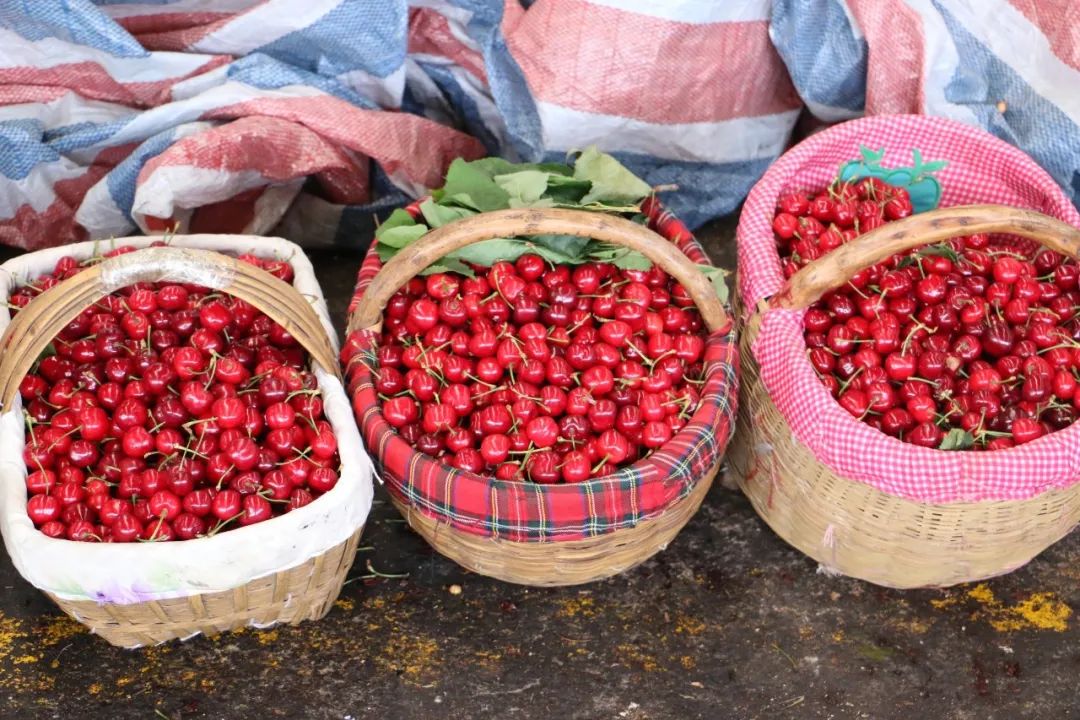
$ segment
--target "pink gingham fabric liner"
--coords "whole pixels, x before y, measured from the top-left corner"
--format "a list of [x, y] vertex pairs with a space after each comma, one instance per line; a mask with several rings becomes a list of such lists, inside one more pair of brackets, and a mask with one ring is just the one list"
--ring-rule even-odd
[[[917, 447], [892, 438], [851, 417], [831, 397], [808, 362], [802, 327], [803, 311], [767, 310], [752, 349], [767, 391], [798, 440], [837, 475], [873, 486], [880, 491], [917, 502], [934, 503], [1022, 500], [1080, 481], [1080, 423], [1014, 449], [986, 453], [945, 451]], [[739, 289], [746, 313], [780, 290], [784, 282], [771, 225], [778, 197], [786, 190], [821, 188], [835, 177], [841, 163], [858, 157], [860, 145], [887, 149], [883, 165], [910, 165], [911, 149], [918, 148], [926, 160], [948, 160], [948, 167], [936, 174], [943, 186], [942, 207], [978, 203], [995, 203], [1033, 209], [1080, 227], [1080, 215], [1052, 178], [1021, 151], [979, 129], [942, 118], [902, 115], [870, 117], [841, 124], [812, 136], [781, 157], [752, 190], [742, 212], [737, 233]]]

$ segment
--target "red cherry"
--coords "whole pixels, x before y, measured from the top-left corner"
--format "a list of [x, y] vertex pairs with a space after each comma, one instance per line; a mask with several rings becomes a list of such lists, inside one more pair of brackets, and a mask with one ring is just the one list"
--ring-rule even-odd
[[313, 490], [322, 493], [328, 492], [333, 489], [338, 481], [338, 475], [336, 471], [330, 468], [324, 467], [317, 467], [312, 470], [308, 478], [308, 486]]
[[240, 493], [230, 489], [226, 489], [218, 492], [212, 500], [211, 509], [211, 513], [217, 518], [222, 521], [231, 519], [239, 515], [242, 509], [242, 497]]
[[57, 520], [61, 514], [63, 506], [60, 500], [56, 497], [45, 495], [32, 495], [27, 502], [27, 513], [34, 524], [39, 526], [49, 522]]
[[1029, 442], [1038, 438], [1045, 434], [1046, 430], [1039, 422], [1031, 418], [1021, 417], [1013, 420], [1010, 430], [1012, 434], [1012, 438], [1016, 444], [1023, 444]]
[[182, 512], [182, 504], [180, 499], [176, 495], [164, 489], [153, 494], [148, 501], [148, 505], [151, 515], [158, 517], [163, 517], [167, 520], [172, 521]]
[[936, 448], [942, 443], [944, 435], [938, 426], [931, 422], [921, 422], [904, 437], [909, 442], [923, 447]]
[[245, 495], [242, 501], [242, 513], [239, 518], [241, 525], [250, 525], [270, 519], [272, 513], [271, 504], [263, 497], [257, 494]]
[[498, 465], [506, 460], [509, 455], [510, 447], [509, 440], [506, 435], [500, 434], [486, 435], [481, 442], [480, 448], [480, 452], [485, 462], [491, 465]]

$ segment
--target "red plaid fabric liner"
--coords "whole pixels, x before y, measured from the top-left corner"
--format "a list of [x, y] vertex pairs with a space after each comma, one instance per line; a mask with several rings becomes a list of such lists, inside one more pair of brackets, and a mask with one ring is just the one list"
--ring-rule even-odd
[[[361, 330], [349, 336], [343, 354], [348, 369], [349, 389], [363, 438], [387, 487], [394, 496], [426, 515], [469, 533], [514, 541], [543, 541], [580, 539], [634, 526], [664, 512], [673, 503], [689, 494], [703, 475], [721, 460], [734, 425], [737, 397], [737, 344], [733, 326], [714, 332], [707, 340], [705, 354], [705, 379], [700, 406], [686, 426], [672, 440], [649, 457], [611, 475], [576, 484], [541, 485], [529, 482], [508, 482], [457, 470], [410, 447], [383, 419], [371, 372], [378, 336]], [[705, 252], [685, 226], [656, 202], [647, 201], [643, 208], [652, 229], [675, 243], [695, 262], [709, 263]], [[381, 266], [373, 245], [360, 270], [350, 313]], [[418, 202], [407, 209], [418, 216]]]
[[[802, 324], [803, 311], [769, 310], [753, 347], [765, 387], [797, 439], [838, 475], [915, 502], [940, 503], [1030, 499], [1050, 489], [1071, 485], [1080, 479], [1080, 423], [1013, 449], [988, 453], [944, 451], [913, 446], [881, 433], [850, 416], [828, 393], [807, 360]], [[941, 118], [908, 115], [871, 117], [842, 124], [810, 137], [780, 158], [754, 187], [744, 207], [738, 228], [739, 282], [743, 308], [752, 308], [781, 289], [783, 280], [771, 222], [779, 196], [786, 190], [820, 188], [833, 179], [841, 163], [858, 157], [860, 145], [887, 149], [885, 165], [910, 165], [911, 149], [919, 149], [926, 160], [948, 160], [948, 166], [937, 174], [943, 186], [942, 207], [978, 203], [995, 203], [1033, 209], [1080, 227], [1080, 215], [1051, 177], [1023, 152], [977, 128]], [[763, 446], [758, 452], [766, 456], [772, 449]]]

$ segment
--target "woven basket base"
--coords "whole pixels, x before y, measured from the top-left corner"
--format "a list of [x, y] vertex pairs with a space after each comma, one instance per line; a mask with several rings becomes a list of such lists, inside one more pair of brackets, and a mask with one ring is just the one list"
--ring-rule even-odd
[[866, 484], [840, 477], [818, 461], [807, 447], [798, 442], [761, 383], [757, 364], [749, 349], [758, 333], [757, 315], [746, 326], [741, 344], [742, 377], [738, 422], [728, 456], [732, 473], [760, 516], [784, 540], [831, 570], [884, 586], [900, 588], [948, 586], [1007, 573], [1021, 566], [1068, 533], [1080, 520], [1080, 484], [1046, 493], [1027, 501], [1000, 501], [933, 505], [910, 501], [882, 492]]
[[690, 494], [674, 503], [660, 515], [632, 527], [581, 540], [538, 542], [518, 542], [485, 537], [461, 531], [416, 511], [390, 494], [392, 501], [411, 526], [437, 551], [471, 571], [511, 583], [534, 586], [567, 586], [587, 583], [617, 575], [643, 562], [665, 548], [697, 511], [706, 495], [719, 469], [718, 462], [696, 485]]
[[279, 623], [297, 624], [305, 620], [321, 618], [329, 611], [338, 595], [356, 554], [362, 527], [347, 540], [300, 565], [253, 581], [228, 591], [132, 604], [118, 604], [68, 600], [48, 594], [62, 610], [113, 645], [129, 648], [156, 644], [175, 639], [185, 639], [198, 634], [214, 634], [252, 625], [263, 627]]

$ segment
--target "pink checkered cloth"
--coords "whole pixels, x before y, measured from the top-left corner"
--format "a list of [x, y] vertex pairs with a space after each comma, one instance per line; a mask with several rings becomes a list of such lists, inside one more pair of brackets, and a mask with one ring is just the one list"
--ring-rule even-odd
[[[870, 485], [883, 492], [917, 502], [942, 503], [1030, 499], [1051, 489], [1068, 486], [1080, 480], [1080, 423], [1013, 449], [983, 453], [929, 449], [908, 444], [878, 431], [850, 416], [830, 395], [807, 360], [802, 321], [804, 311], [773, 309], [767, 311], [752, 350], [760, 367], [763, 384], [797, 439], [837, 475]], [[740, 296], [747, 313], [780, 289], [784, 282], [771, 224], [778, 198], [786, 190], [822, 188], [834, 178], [842, 162], [858, 158], [860, 145], [887, 150], [883, 165], [910, 165], [911, 149], [919, 149], [926, 160], [948, 160], [948, 167], [936, 174], [943, 186], [942, 207], [978, 203], [993, 203], [1033, 209], [1080, 227], [1080, 214], [1049, 175], [1021, 151], [979, 129], [941, 118], [900, 114], [865, 118], [838, 125], [808, 138], [780, 158], [753, 188], [743, 209], [737, 233]]]

